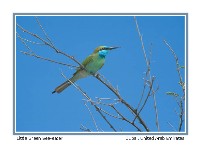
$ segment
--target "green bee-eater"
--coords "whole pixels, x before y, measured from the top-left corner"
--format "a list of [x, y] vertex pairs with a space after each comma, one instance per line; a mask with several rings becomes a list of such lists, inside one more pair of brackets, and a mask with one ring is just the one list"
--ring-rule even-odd
[[90, 73], [95, 73], [100, 69], [101, 69], [104, 64], [106, 55], [107, 55], [109, 50], [115, 49], [119, 47], [117, 47], [100, 46], [96, 48], [92, 54], [85, 59], [82, 63], [82, 64], [86, 70], [79, 68], [73, 75], [73, 77], [72, 77], [68, 80], [56, 88], [55, 89], [52, 93], [56, 93], [54, 92], [60, 93], [69, 86], [71, 85], [71, 82], [73, 82], [73, 83], [79, 79], [84, 78], [90, 75], [92, 74]]

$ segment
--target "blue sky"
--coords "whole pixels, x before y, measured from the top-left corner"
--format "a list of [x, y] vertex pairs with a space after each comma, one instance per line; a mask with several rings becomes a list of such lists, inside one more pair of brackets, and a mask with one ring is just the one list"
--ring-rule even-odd
[[[123, 98], [133, 106], [136, 107], [140, 99], [144, 83], [143, 79], [146, 66], [141, 46], [133, 16], [38, 16], [39, 20], [56, 47], [65, 52], [73, 56], [81, 62], [99, 45], [116, 46], [120, 46], [121, 48], [111, 51], [106, 58], [106, 62], [103, 68], [99, 71], [113, 86], [118, 87], [120, 93]], [[16, 40], [16, 132], [79, 132], [81, 124], [85, 126], [93, 131], [97, 131], [92, 120], [90, 113], [84, 103], [84, 97], [72, 85], [60, 94], [50, 94], [54, 89], [65, 80], [61, 75], [62, 71], [69, 79], [76, 70], [64, 66], [34, 58], [23, 54], [19, 51], [27, 51], [26, 47], [22, 44], [18, 37]], [[163, 42], [163, 38], [169, 43], [176, 53], [179, 58], [180, 65], [185, 65], [185, 17], [181, 16], [136, 16], [147, 53], [148, 57], [150, 49], [152, 52], [151, 59], [151, 74], [156, 77], [155, 88], [159, 85], [159, 89], [156, 94], [158, 112], [159, 118], [160, 130], [164, 132], [174, 132], [168, 123], [169, 121], [176, 129], [180, 120], [175, 111], [179, 111], [176, 101], [173, 97], [166, 95], [166, 92], [171, 91], [181, 94], [181, 89], [178, 83], [178, 78], [175, 61], [173, 56], [167, 47]], [[91, 76], [76, 82], [92, 99], [101, 98], [107, 98], [116, 99], [115, 95], [94, 77]], [[76, 65], [73, 61], [61, 55], [57, 54], [50, 48], [43, 45], [36, 45], [28, 43], [32, 50], [38, 55], [69, 64]], [[45, 37], [33, 16], [17, 16], [16, 22], [26, 29], [44, 38]], [[150, 97], [141, 115], [151, 131], [157, 131], [155, 123], [155, 115], [152, 96]], [[114, 119], [107, 116], [110, 121], [111, 121], [118, 131], [129, 132], [134, 132], [137, 130], [130, 125], [118, 119]], [[106, 132], [112, 131], [109, 127], [89, 103], [88, 105], [93, 114], [99, 128]], [[37, 41], [36, 39], [24, 33], [17, 28], [17, 32], [23, 37], [33, 41]], [[123, 107], [117, 105], [123, 114], [132, 120], [132, 115]], [[181, 70], [183, 78], [186, 74]]]

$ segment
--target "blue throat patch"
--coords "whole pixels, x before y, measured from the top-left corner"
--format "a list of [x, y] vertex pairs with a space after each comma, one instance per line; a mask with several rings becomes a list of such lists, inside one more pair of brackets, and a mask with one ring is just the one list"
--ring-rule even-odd
[[105, 58], [108, 53], [108, 51], [106, 50], [101, 50], [100, 52], [99, 50], [99, 55], [101, 58]]

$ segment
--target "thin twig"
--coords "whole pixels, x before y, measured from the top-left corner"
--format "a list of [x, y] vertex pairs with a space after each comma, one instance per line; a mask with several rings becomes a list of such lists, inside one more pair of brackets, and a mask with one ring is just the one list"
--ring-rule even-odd
[[117, 102], [111, 103], [105, 103], [101, 101], [97, 100], [99, 101], [96, 101], [96, 104], [105, 105], [106, 106], [115, 105], [121, 103], [121, 102], [117, 100]]
[[167, 42], [165, 39], [164, 42], [170, 50], [172, 53], [174, 57], [176, 64], [176, 69], [178, 74], [179, 80], [179, 82], [182, 88], [183, 93], [183, 97], [182, 97], [184, 101], [185, 97], [185, 85], [182, 79], [181, 72], [180, 71], [180, 67], [177, 55], [176, 54], [172, 48]]
[[46, 45], [53, 49], [54, 49], [55, 52], [59, 54], [61, 54], [69, 58], [79, 65], [81, 69], [86, 70], [87, 71], [83, 65], [77, 60], [72, 56], [69, 55], [61, 51], [51, 44], [40, 37], [36, 34], [33, 33], [29, 31], [24, 29], [23, 27], [18, 24], [16, 25], [24, 32], [34, 37], [35, 37], [41, 41]]
[[181, 99], [180, 104], [181, 105], [180, 108], [179, 120], [179, 124], [178, 131], [180, 132], [181, 131], [184, 120], [183, 117], [184, 113], [183, 106], [183, 101]]
[[85, 126], [81, 124], [81, 125], [80, 129], [86, 132], [91, 132], [91, 130], [86, 127]]
[[33, 53], [33, 52], [30, 47], [29, 47], [21, 36], [17, 33], [16, 33], [18, 38], [19, 38], [26, 48], [26, 50], [27, 48], [29, 52], [32, 53]]
[[120, 117], [121, 115], [122, 120], [123, 120], [134, 126], [137, 130], [141, 132], [142, 131], [139, 127], [134, 124], [135, 123], [130, 121], [122, 115], [114, 106], [115, 105], [111, 105], [111, 106], [119, 115]]
[[[150, 65], [150, 60], [148, 60], [147, 57], [143, 41], [143, 38], [141, 34], [139, 29], [139, 25], [138, 25], [136, 17], [134, 16], [135, 23], [136, 25], [136, 29], [138, 33], [140, 40], [142, 48], [143, 53], [147, 68], [146, 76], [146, 78], [148, 74], [149, 76], [149, 81], [152, 81], [151, 85], [148, 87], [150, 88], [149, 92], [151, 92], [151, 90], [154, 91], [153, 84], [154, 79], [153, 78], [151, 75], [150, 68], [151, 70]], [[160, 130], [159, 126], [158, 115], [157, 105], [155, 105], [156, 103], [156, 99], [155, 94], [154, 92], [154, 106], [156, 118], [156, 124], [158, 131]], [[150, 97], [149, 93], [146, 98], [142, 107], [144, 107], [144, 105], [145, 105], [148, 98], [149, 95]], [[150, 59], [151, 59], [152, 52], [150, 49]], [[146, 86], [144, 86], [143, 91], [145, 90]], [[143, 97], [142, 95], [141, 100]], [[142, 110], [141, 108], [140, 111]], [[134, 120], [133, 123], [135, 120], [134, 118]], [[143, 92], [142, 93], [143, 95]]]
[[22, 53], [26, 55], [31, 56], [44, 60], [54, 63], [66, 66], [71, 67], [77, 69], [80, 67], [73, 65], [60, 62], [47, 58], [40, 56], [39, 56], [34, 53], [30, 53], [22, 51], [19, 51]]
[[44, 34], [47, 39], [52, 46], [54, 46], [51, 40], [48, 36], [46, 32], [42, 26], [38, 18], [35, 16], [36, 21], [40, 27]]
[[54, 60], [47, 58], [46, 58], [36, 55], [26, 43], [25, 40], [27, 39], [22, 38], [17, 32], [17, 36], [29, 51], [30, 52], [19, 51], [22, 53], [26, 55], [32, 56], [43, 60], [50, 61], [50, 62], [59, 64], [64, 65], [70, 67], [72, 67], [77, 69], [80, 67], [72, 65], [60, 62], [58, 62]]
[[149, 71], [148, 69], [145, 75], [144, 82], [144, 84], [141, 96], [140, 100], [138, 104], [137, 109], [138, 110], [141, 104], [144, 97], [145, 92], [147, 84], [147, 78]]
[[177, 55], [176, 54], [172, 48], [167, 42], [166, 40], [163, 40], [164, 42], [170, 50], [174, 57], [176, 62], [176, 65], [177, 69], [176, 67], [178, 74], [180, 83], [181, 82], [182, 84], [183, 80], [182, 82], [182, 77], [180, 71], [180, 67]]
[[84, 104], [88, 110], [92, 119], [97, 131], [99, 131], [97, 124], [92, 113], [86, 103], [84, 103]]
[[169, 49], [173, 55], [176, 63], [176, 69], [178, 74], [179, 80], [180, 85], [182, 89], [183, 95], [180, 99], [179, 102], [177, 102], [178, 105], [180, 110], [179, 117], [179, 122], [178, 129], [179, 133], [181, 131], [184, 120], [183, 118], [184, 114], [184, 110], [183, 105], [185, 98], [185, 84], [182, 79], [183, 79], [181, 75], [179, 61], [177, 56], [175, 52], [172, 48], [167, 42], [166, 40], [163, 40], [166, 45]]
[[[98, 102], [93, 102], [99, 105], [107, 106], [113, 108], [111, 107], [115, 105], [118, 103], [112, 103], [108, 104], [106, 103], [102, 103], [101, 100], [96, 101]], [[114, 115], [110, 113], [99, 107], [98, 106], [99, 110], [100, 110], [106, 114], [114, 118], [121, 119], [123, 119], [121, 117]], [[111, 98], [106, 98], [106, 100], [109, 99]], [[97, 98], [100, 99], [102, 98]], [[103, 99], [105, 100], [104, 97]]]
[[101, 108], [99, 108], [101, 111], [110, 116], [114, 118], [121, 119], [123, 119], [118, 116], [116, 116], [114, 115], [109, 113]]
[[[86, 94], [87, 93], [83, 91], [79, 86], [72, 82], [68, 79], [68, 80], [81, 94], [88, 99], [95, 108], [97, 111], [107, 123], [110, 127], [112, 130], [116, 132], [117, 131], [114, 127], [102, 113], [98, 107], [93, 103], [91, 98]], [[65, 75], [62, 73], [62, 76], [66, 79], [67, 79]]]
[[35, 42], [22, 37], [16, 32], [18, 38], [19, 38], [24, 41], [37, 45], [46, 45], [43, 43]]
[[144, 45], [141, 33], [140, 34], [139, 28], [136, 17], [134, 15], [134, 19], [136, 24], [136, 28], [140, 38], [141, 43], [144, 56], [146, 63], [147, 67], [149, 64], [146, 54]]
[[[146, 104], [149, 97], [151, 93], [154, 81], [154, 79], [153, 77], [149, 88], [149, 89], [148, 93], [144, 102], [142, 106], [138, 112], [138, 114], [140, 114]], [[136, 120], [137, 116], [136, 116], [133, 121], [134, 122]]]
[[137, 112], [137, 110], [135, 109], [122, 98], [119, 94], [116, 89], [115, 89], [110, 85], [109, 85], [99, 77], [98, 73], [97, 75], [94, 76], [100, 81], [107, 87], [118, 97], [120, 102], [126, 106], [132, 113], [133, 114], [138, 117], [135, 117], [138, 119], [141, 124], [145, 129], [147, 131], [149, 131], [149, 129], [145, 123], [142, 119]]
[[177, 131], [173, 125], [169, 122], [167, 122], [171, 127], [173, 130], [173, 131], [177, 132]]
[[153, 94], [154, 104], [154, 109], [156, 112], [155, 111], [156, 115], [156, 124], [158, 131], [159, 132], [160, 132], [160, 128], [159, 124], [158, 113], [156, 99], [155, 92], [156, 91], [152, 90]]

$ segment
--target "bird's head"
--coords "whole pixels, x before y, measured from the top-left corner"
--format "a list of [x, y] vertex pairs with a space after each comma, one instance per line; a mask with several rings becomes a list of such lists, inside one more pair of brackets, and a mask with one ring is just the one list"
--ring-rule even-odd
[[105, 57], [108, 53], [109, 50], [111, 50], [119, 48], [120, 47], [114, 47], [104, 46], [100, 46], [96, 48], [93, 53], [98, 53], [99, 55], [100, 56], [104, 58], [105, 58]]

